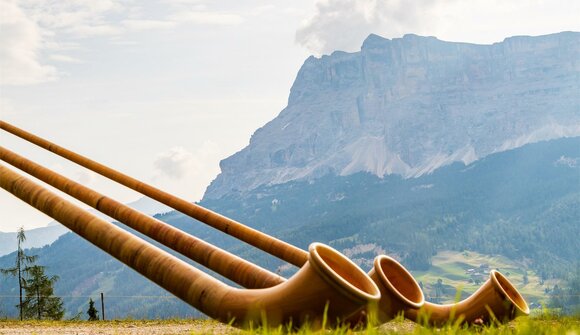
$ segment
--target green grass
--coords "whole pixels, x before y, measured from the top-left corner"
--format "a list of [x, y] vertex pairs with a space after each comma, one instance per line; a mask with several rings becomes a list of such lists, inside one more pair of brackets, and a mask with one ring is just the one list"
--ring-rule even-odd
[[505, 325], [496, 325], [477, 327], [469, 327], [450, 324], [441, 328], [424, 327], [403, 319], [397, 319], [376, 328], [370, 327], [356, 331], [345, 328], [340, 328], [329, 330], [319, 330], [315, 331], [305, 328], [289, 332], [283, 327], [272, 329], [261, 329], [241, 330], [230, 327], [211, 320], [185, 320], [181, 319], [169, 320], [121, 320], [90, 322], [84, 321], [28, 321], [0, 320], [0, 334], [7, 334], [16, 329], [25, 330], [27, 334], [46, 334], [71, 333], [78, 329], [83, 333], [116, 334], [146, 334], [150, 333], [174, 335], [181, 334], [197, 335], [202, 334], [278, 335], [293, 334], [315, 335], [344, 334], [379, 335], [401, 334], [416, 335], [425, 335], [436, 334], [440, 335], [471, 334], [500, 335], [553, 335], [557, 334], [572, 335], [580, 335], [580, 317], [560, 317], [544, 315], [538, 317], [520, 318]]

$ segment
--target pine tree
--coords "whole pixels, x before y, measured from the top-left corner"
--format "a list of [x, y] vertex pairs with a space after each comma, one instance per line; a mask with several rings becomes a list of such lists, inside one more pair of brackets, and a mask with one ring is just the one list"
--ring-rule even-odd
[[44, 271], [46, 267], [35, 265], [30, 267], [26, 270], [28, 277], [25, 281], [24, 287], [26, 292], [25, 298], [23, 302], [23, 306], [24, 316], [28, 318], [35, 318], [39, 320], [46, 319], [61, 320], [64, 314], [63, 301], [58, 297], [54, 296], [53, 290], [53, 286], [58, 279], [58, 276], [47, 276]]
[[89, 304], [89, 308], [87, 311], [88, 316], [89, 316], [88, 320], [91, 321], [98, 321], [99, 319], [98, 311], [97, 310], [94, 305], [94, 301], [90, 297]]
[[19, 292], [19, 304], [15, 307], [19, 308], [19, 315], [21, 322], [23, 319], [23, 308], [24, 310], [23, 301], [23, 295], [25, 280], [25, 271], [29, 268], [29, 264], [31, 264], [36, 261], [37, 256], [29, 256], [25, 254], [22, 245], [26, 238], [24, 228], [20, 227], [17, 234], [17, 247], [16, 262], [14, 267], [5, 269], [0, 269], [0, 273], [4, 275], [14, 276], [18, 278]]

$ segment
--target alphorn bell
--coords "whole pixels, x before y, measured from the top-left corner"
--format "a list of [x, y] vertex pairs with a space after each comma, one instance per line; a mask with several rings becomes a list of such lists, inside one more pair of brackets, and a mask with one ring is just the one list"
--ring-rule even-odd
[[466, 299], [457, 303], [440, 305], [427, 302], [419, 309], [411, 310], [405, 314], [410, 319], [420, 323], [425, 322], [430, 325], [439, 326], [451, 322], [455, 322], [473, 324], [505, 323], [519, 316], [529, 315], [529, 308], [525, 300], [507, 278], [497, 271], [493, 270], [490, 273], [490, 277], [479, 289]]
[[317, 243], [310, 244], [307, 263], [289, 280], [272, 288], [258, 289], [239, 289], [228, 286], [162, 250], [114, 225], [87, 212], [41, 186], [5, 167], [0, 164], [0, 187], [58, 221], [77, 234], [207, 315], [215, 319], [238, 326], [257, 326], [266, 322], [269, 327], [290, 324], [296, 328], [305, 324], [320, 325], [327, 319], [329, 325], [333, 325], [358, 313], [369, 304], [377, 303], [381, 295], [373, 281], [359, 268], [347, 258], [330, 247]]
[[[225, 217], [197, 205], [178, 198], [96, 162], [0, 120], [0, 128], [34, 144], [50, 151], [143, 194], [196, 219], [290, 263], [300, 267], [308, 259], [308, 253], [298, 248]], [[379, 306], [379, 319], [386, 322], [400, 312], [407, 316], [407, 311], [417, 310], [417, 306], [424, 304], [424, 296], [415, 279], [394, 259], [379, 255], [375, 260], [373, 268], [369, 273], [382, 292], [382, 297]], [[483, 305], [474, 305], [473, 308], [484, 313], [490, 307]], [[476, 304], [480, 300], [472, 300], [470, 304]], [[398, 306], [402, 310], [397, 310], [391, 306]], [[407, 278], [404, 280], [396, 280], [392, 278]], [[491, 312], [496, 315], [496, 310]], [[513, 317], [520, 315], [516, 313]]]
[[381, 298], [379, 302], [377, 313], [378, 322], [383, 323], [392, 319], [396, 316], [401, 313], [405, 316], [410, 312], [421, 308], [425, 302], [424, 295], [419, 285], [413, 277], [401, 264], [391, 257], [384, 255], [375, 257], [372, 270], [371, 268], [369, 275], [373, 281], [377, 284], [381, 293]]

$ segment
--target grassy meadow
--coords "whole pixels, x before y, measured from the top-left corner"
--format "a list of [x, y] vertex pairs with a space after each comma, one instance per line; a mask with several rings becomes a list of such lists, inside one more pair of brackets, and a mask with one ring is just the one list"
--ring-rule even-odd
[[376, 328], [367, 328], [354, 331], [346, 328], [340, 328], [323, 331], [319, 330], [315, 331], [306, 328], [289, 332], [282, 327], [274, 329], [256, 329], [242, 330], [228, 326], [212, 320], [187, 320], [183, 319], [165, 320], [121, 320], [89, 322], [85, 321], [30, 321], [0, 320], [0, 334], [4, 335], [37, 334], [101, 334], [112, 335], [131, 334], [135, 335], [146, 334], [160, 335], [205, 334], [275, 335], [292, 334], [316, 335], [329, 334], [350, 334], [373, 335], [406, 334], [423, 335], [436, 334], [440, 335], [473, 334], [497, 335], [501, 334], [526, 335], [554, 335], [558, 334], [571, 335], [580, 335], [580, 317], [537, 316], [528, 318], [520, 318], [505, 325], [498, 325], [471, 327], [462, 326], [451, 324], [441, 328], [424, 327], [403, 319], [394, 320]]

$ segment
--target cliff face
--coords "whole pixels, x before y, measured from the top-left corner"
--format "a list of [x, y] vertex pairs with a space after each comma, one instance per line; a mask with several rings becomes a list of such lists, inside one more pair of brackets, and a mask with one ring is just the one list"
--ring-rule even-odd
[[338, 51], [329, 56], [307, 58], [292, 87], [287, 107], [273, 120], [255, 132], [248, 146], [220, 163], [221, 173], [206, 190], [205, 198], [219, 198], [228, 192], [245, 192], [264, 184], [276, 184], [304, 178], [316, 178], [329, 173], [344, 175], [365, 171], [378, 175], [399, 174], [407, 178], [420, 176], [455, 161], [470, 163], [492, 153], [511, 149], [540, 140], [580, 135], [580, 32], [564, 32], [536, 37], [512, 37], [491, 45], [444, 42], [432, 37], [410, 35], [390, 40], [371, 34], [364, 42], [360, 52], [348, 53]]

